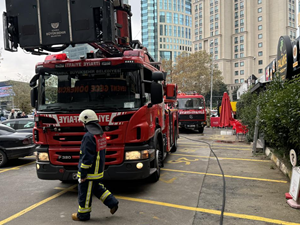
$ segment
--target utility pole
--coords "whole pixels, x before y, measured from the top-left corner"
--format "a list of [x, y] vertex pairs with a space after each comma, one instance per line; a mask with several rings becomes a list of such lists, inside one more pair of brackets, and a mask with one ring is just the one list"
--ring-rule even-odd
[[213, 61], [214, 63], [213, 58], [212, 56], [211, 72], [211, 88], [210, 103], [210, 114], [212, 111], [212, 102], [213, 96], [212, 98], [213, 92]]

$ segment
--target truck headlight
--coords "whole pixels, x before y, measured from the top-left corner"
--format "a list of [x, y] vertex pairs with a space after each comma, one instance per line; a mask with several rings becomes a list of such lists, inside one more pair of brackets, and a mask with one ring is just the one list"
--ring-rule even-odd
[[129, 151], [125, 153], [125, 160], [134, 160], [145, 159], [149, 158], [149, 152], [148, 150], [144, 150], [142, 151]]
[[40, 152], [39, 154], [38, 152], [37, 158], [38, 156], [38, 161], [49, 161], [49, 157], [48, 153], [44, 152]]

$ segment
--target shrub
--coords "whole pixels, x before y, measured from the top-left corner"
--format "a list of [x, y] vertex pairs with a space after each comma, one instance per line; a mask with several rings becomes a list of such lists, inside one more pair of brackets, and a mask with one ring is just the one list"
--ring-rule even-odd
[[300, 146], [300, 79], [299, 77], [289, 81], [283, 82], [277, 79], [276, 79], [269, 84], [266, 91], [260, 93], [260, 95], [248, 93], [242, 95], [241, 99], [237, 106], [238, 110], [238, 115], [244, 125], [248, 125], [250, 140], [253, 136], [255, 123], [256, 111], [256, 106], [260, 105], [260, 123], [259, 130], [264, 133], [265, 140], [272, 146], [284, 150], [287, 156], [287, 154], [292, 147], [299, 152]]

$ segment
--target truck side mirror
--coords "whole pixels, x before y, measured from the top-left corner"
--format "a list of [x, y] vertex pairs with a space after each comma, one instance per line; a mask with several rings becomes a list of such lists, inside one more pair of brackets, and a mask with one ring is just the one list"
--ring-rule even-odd
[[162, 81], [165, 80], [163, 72], [159, 71], [156, 71], [152, 73], [152, 80], [156, 82], [158, 81]]
[[38, 80], [40, 76], [41, 75], [37, 74], [35, 75], [34, 75], [32, 79], [30, 81], [30, 87], [32, 87], [32, 88], [36, 86], [37, 84], [37, 80]]
[[37, 87], [36, 87], [32, 89], [31, 92], [31, 106], [34, 108], [36, 108], [36, 104], [38, 97], [38, 92]]
[[151, 103], [154, 104], [159, 104], [163, 102], [163, 94], [162, 85], [158, 83], [153, 82], [151, 85]]

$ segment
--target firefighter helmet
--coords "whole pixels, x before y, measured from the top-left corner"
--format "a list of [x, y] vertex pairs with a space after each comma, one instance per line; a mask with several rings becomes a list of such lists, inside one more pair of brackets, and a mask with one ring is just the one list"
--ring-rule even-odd
[[79, 121], [84, 123], [85, 124], [86, 124], [93, 121], [98, 121], [98, 118], [96, 114], [93, 110], [87, 109], [83, 111], [82, 111], [79, 116]]

